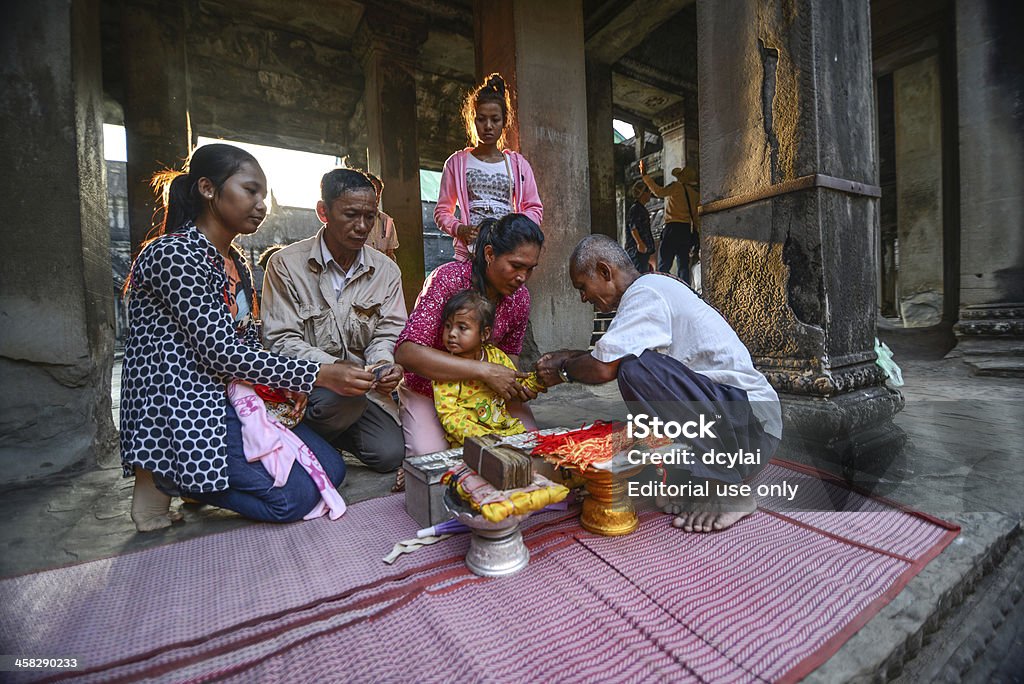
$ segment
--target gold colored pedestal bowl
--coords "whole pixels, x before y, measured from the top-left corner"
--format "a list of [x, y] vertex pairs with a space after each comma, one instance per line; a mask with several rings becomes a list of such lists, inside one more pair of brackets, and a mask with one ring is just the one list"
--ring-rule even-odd
[[583, 528], [593, 533], [605, 536], [619, 536], [632, 533], [638, 527], [639, 521], [635, 508], [627, 494], [628, 488], [628, 479], [642, 470], [643, 466], [639, 465], [612, 471], [590, 468], [580, 473], [584, 481], [589, 494], [583, 501], [580, 521]]

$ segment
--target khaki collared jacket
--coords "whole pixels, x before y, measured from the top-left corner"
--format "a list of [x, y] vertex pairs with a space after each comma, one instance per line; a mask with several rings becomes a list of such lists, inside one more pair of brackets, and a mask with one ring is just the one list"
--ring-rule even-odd
[[[331, 276], [326, 270], [320, 246], [324, 227], [313, 236], [279, 250], [269, 261], [264, 277], [262, 308], [264, 346], [271, 350], [284, 355], [326, 363], [342, 360], [371, 365], [383, 361], [391, 363], [397, 338], [403, 329], [407, 318], [399, 268], [396, 263], [376, 250], [364, 248], [362, 260], [337, 298]], [[371, 393], [369, 398], [396, 416], [392, 402], [378, 393]]]

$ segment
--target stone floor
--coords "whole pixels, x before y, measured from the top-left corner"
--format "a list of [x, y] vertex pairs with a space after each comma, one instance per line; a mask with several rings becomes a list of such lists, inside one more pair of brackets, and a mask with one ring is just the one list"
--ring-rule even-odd
[[[1020, 600], [1024, 576], [1024, 553], [1020, 537], [1024, 492], [1024, 384], [1018, 380], [972, 376], [958, 358], [942, 358], [951, 345], [948, 331], [932, 331], [918, 334], [883, 330], [903, 370], [907, 405], [895, 422], [908, 433], [908, 445], [882, 476], [881, 485], [888, 497], [963, 525], [961, 536], [824, 666], [808, 679], [814, 681], [880, 681], [900, 675], [900, 681], [1019, 681], [1024, 668], [1024, 601]], [[187, 522], [152, 534], [136, 534], [128, 515], [132, 485], [113, 463], [66, 472], [29, 486], [6, 488], [0, 497], [0, 542], [0, 577], [139, 550], [250, 524], [234, 514], [209, 507], [181, 506]], [[588, 420], [623, 418], [626, 410], [612, 384], [599, 387], [559, 386], [537, 400], [533, 408], [541, 426], [576, 425]], [[353, 465], [341, 491], [349, 503], [387, 494], [394, 478]]]

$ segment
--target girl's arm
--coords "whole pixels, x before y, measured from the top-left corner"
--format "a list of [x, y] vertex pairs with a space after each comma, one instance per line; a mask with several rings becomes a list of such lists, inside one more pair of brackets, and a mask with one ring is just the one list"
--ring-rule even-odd
[[176, 240], [158, 240], [142, 252], [134, 269], [136, 286], [148, 289], [168, 310], [201, 362], [221, 376], [297, 391], [310, 392], [320, 365], [314, 361], [281, 356], [249, 345], [236, 334], [221, 292], [212, 281], [202, 256], [185, 249]]
[[[458, 188], [454, 170], [454, 164], [455, 154], [445, 162], [440, 183], [438, 200], [434, 212], [434, 220], [439, 229], [455, 238], [461, 223], [454, 213], [458, 200]], [[461, 209], [463, 215], [467, 212], [466, 208]]]

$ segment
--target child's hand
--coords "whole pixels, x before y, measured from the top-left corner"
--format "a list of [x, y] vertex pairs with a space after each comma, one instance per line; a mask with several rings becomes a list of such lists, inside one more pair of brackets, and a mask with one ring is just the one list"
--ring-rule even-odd
[[528, 401], [536, 396], [520, 384], [516, 379], [525, 378], [528, 374], [511, 369], [499, 364], [482, 362], [483, 368], [480, 375], [480, 380], [486, 384], [500, 397], [507, 401]]

